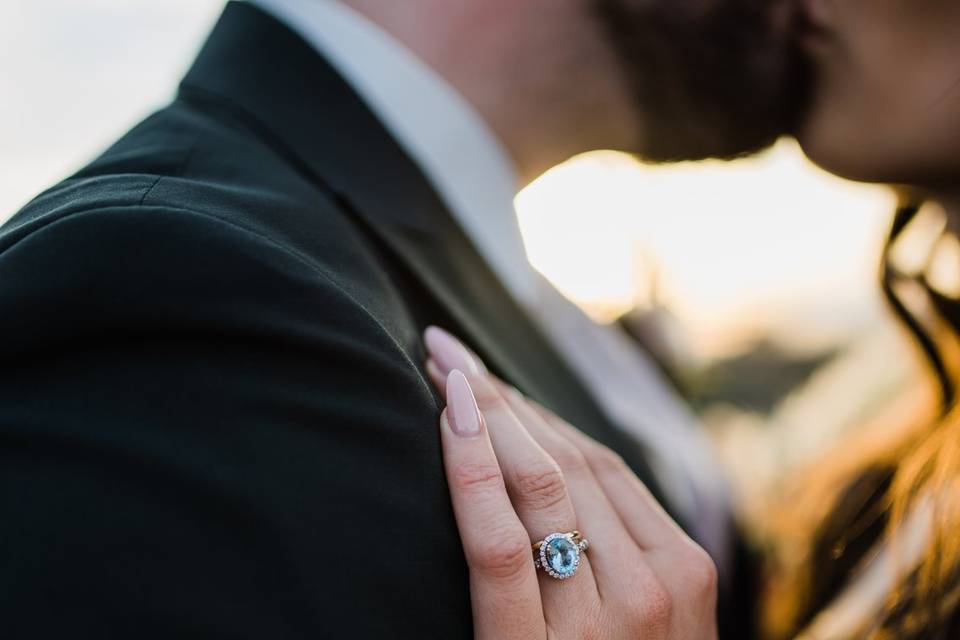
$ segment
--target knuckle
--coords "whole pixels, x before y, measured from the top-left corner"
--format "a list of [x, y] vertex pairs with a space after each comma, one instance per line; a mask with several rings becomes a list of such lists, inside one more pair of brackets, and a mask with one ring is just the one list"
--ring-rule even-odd
[[588, 458], [591, 467], [599, 474], [603, 474], [620, 473], [626, 468], [626, 464], [621, 456], [612, 450], [602, 445], [593, 445], [589, 451]]
[[564, 446], [555, 451], [554, 459], [561, 469], [566, 474], [583, 474], [590, 471], [589, 465], [585, 457], [577, 448]]
[[674, 603], [669, 590], [659, 579], [648, 582], [644, 590], [641, 605], [638, 612], [638, 617], [635, 621], [643, 628], [648, 630], [652, 637], [659, 637], [669, 631], [674, 613]]
[[503, 534], [489, 536], [485, 542], [478, 548], [474, 550], [470, 563], [472, 567], [486, 576], [498, 579], [513, 579], [518, 578], [531, 568], [532, 560], [532, 551], [524, 533], [507, 531]]
[[501, 489], [504, 483], [501, 469], [496, 463], [466, 463], [456, 466], [451, 473], [451, 482], [456, 490], [471, 493]]
[[531, 508], [547, 509], [559, 504], [567, 498], [566, 486], [563, 475], [558, 466], [554, 464], [542, 464], [518, 471], [515, 478], [516, 498]]
[[684, 555], [682, 575], [684, 582], [683, 588], [699, 598], [711, 598], [715, 596], [718, 586], [718, 571], [715, 563], [708, 553], [692, 541]]

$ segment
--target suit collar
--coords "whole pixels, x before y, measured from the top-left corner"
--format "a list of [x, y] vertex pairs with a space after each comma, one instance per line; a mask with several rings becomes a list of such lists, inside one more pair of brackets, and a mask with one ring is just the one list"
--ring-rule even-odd
[[400, 42], [346, 3], [311, 0], [246, 0], [284, 23], [312, 46], [340, 74], [419, 167], [482, 256], [521, 304], [536, 303], [536, 276], [527, 259], [513, 203], [520, 179], [504, 146], [474, 107], [447, 81]]
[[487, 268], [425, 176], [351, 87], [312, 47], [275, 18], [249, 3], [230, 2], [181, 86], [181, 95], [215, 100], [229, 105], [237, 116], [309, 178], [326, 189], [371, 232], [386, 244], [475, 339], [487, 342], [478, 346], [495, 355], [501, 348], [489, 329], [488, 317], [508, 307], [515, 312], [500, 282]]
[[[180, 87], [185, 98], [212, 100], [225, 107], [300, 172], [329, 192], [393, 253], [426, 288], [458, 326], [448, 327], [464, 336], [495, 371], [594, 437], [624, 453], [638, 447], [612, 426], [582, 384], [487, 267], [421, 171], [343, 79], [309, 45], [281, 23], [250, 4], [231, 2]], [[642, 455], [627, 455], [642, 478], [657, 492]]]
[[445, 207], [421, 171], [343, 79], [309, 44], [262, 10], [247, 3], [230, 2], [181, 85], [181, 94], [199, 95], [229, 103], [242, 119], [280, 152], [286, 154], [299, 170], [337, 194], [348, 197], [358, 210], [368, 213], [383, 222], [427, 233], [436, 217], [445, 215]]
[[[476, 343], [476, 347], [506, 370], [523, 357], [523, 352], [544, 345], [543, 339], [529, 340], [534, 328], [478, 254], [422, 172], [344, 79], [307, 43], [278, 20], [249, 3], [230, 2], [181, 86], [181, 94], [227, 103], [245, 123], [312, 180], [329, 190], [371, 232], [378, 236], [427, 287]], [[528, 346], [519, 353], [512, 352], [511, 337], [526, 334]]]

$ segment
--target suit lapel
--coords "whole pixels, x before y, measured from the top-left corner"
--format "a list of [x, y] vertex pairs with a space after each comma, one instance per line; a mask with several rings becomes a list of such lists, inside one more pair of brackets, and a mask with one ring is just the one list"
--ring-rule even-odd
[[257, 7], [232, 1], [182, 84], [181, 93], [226, 102], [242, 120], [286, 158], [300, 172], [332, 193], [369, 233], [374, 234], [419, 281], [459, 326], [453, 327], [481, 354], [492, 369], [599, 441], [618, 449], [657, 494], [640, 446], [612, 426], [575, 375], [495, 277], [450, 214], [426, 178], [341, 77], [302, 39]]

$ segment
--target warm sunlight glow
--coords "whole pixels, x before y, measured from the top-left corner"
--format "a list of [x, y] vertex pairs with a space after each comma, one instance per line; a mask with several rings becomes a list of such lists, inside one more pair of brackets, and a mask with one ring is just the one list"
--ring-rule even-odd
[[[838, 339], [873, 319], [878, 306], [875, 282], [878, 253], [895, 200], [886, 189], [849, 183], [829, 176], [806, 161], [794, 143], [785, 141], [761, 156], [732, 163], [710, 162], [650, 167], [622, 154], [606, 152], [581, 156], [545, 174], [517, 197], [517, 208], [531, 262], [568, 296], [601, 320], [637, 305], [664, 304], [676, 315], [699, 351], [714, 353], [735, 348], [738, 340], [761, 331], [787, 332], [802, 326], [802, 340], [814, 343]], [[658, 300], [650, 300], [650, 291], [656, 291]]]

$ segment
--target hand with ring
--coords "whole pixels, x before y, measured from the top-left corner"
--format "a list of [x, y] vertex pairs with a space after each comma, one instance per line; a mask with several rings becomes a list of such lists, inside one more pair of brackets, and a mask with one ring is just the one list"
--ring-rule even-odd
[[490, 375], [476, 355], [445, 331], [431, 327], [424, 335], [430, 357], [426, 366], [434, 383], [445, 393], [448, 404], [441, 417], [441, 440], [451, 498], [469, 569], [476, 640], [637, 640], [716, 640], [716, 570], [711, 558], [674, 523], [620, 457]]

